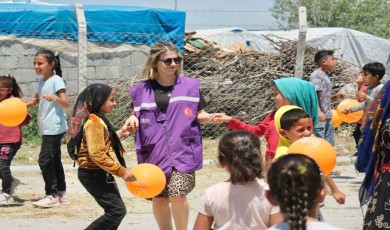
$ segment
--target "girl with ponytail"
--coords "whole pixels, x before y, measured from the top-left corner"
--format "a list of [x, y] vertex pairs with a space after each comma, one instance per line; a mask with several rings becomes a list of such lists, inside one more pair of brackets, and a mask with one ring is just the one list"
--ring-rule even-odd
[[38, 77], [38, 87], [34, 97], [27, 103], [27, 107], [38, 105], [38, 122], [39, 132], [42, 137], [42, 143], [38, 162], [45, 184], [45, 196], [41, 199], [32, 203], [34, 207], [49, 208], [56, 205], [63, 204], [70, 204], [66, 192], [66, 183], [64, 170], [61, 159], [61, 146], [62, 138], [67, 129], [67, 125], [65, 111], [70, 105], [66, 90], [65, 82], [62, 78], [62, 73], [59, 56], [57, 52], [53, 52], [49, 50], [39, 50], [34, 57], [34, 69]]
[[324, 222], [319, 222], [317, 216], [319, 205], [324, 199], [327, 193], [320, 170], [315, 161], [305, 155], [299, 154], [289, 154], [281, 157], [270, 166], [267, 176], [267, 180], [269, 184], [269, 191], [265, 194], [272, 205], [279, 205], [284, 221], [268, 229], [277, 230], [341, 230]]
[[202, 198], [201, 204], [194, 228], [196, 230], [213, 228], [214, 229], [265, 229], [281, 221], [282, 217], [279, 212], [279, 208], [270, 204], [265, 197], [265, 192], [268, 187], [262, 178], [262, 160], [260, 149], [260, 141], [258, 137], [251, 133], [243, 131], [235, 131], [227, 134], [220, 139], [218, 146], [218, 160], [220, 165], [227, 170], [230, 175], [229, 180], [217, 184], [206, 189]]

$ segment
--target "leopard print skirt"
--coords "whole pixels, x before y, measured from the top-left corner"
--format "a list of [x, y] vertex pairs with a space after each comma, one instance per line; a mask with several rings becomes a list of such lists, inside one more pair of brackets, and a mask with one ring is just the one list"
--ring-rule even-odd
[[155, 197], [160, 198], [166, 198], [178, 196], [186, 196], [192, 191], [195, 186], [195, 173], [182, 173], [178, 171], [174, 168], [172, 172], [169, 176], [166, 176], [166, 185], [162, 192], [158, 195]]

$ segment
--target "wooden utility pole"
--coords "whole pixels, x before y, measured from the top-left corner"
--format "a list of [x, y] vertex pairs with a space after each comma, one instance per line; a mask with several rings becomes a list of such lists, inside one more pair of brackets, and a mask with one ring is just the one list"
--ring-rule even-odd
[[77, 18], [78, 26], [78, 70], [79, 74], [78, 81], [78, 91], [77, 89], [78, 95], [87, 85], [86, 77], [87, 73], [87, 36], [86, 23], [84, 11], [83, 6], [80, 2], [75, 4], [75, 9]]
[[307, 17], [306, 8], [301, 6], [300, 8], [299, 6], [299, 34], [297, 46], [297, 50], [295, 67], [295, 71], [294, 73], [295, 77], [303, 78], [303, 69], [305, 50], [305, 44], [307, 29]]

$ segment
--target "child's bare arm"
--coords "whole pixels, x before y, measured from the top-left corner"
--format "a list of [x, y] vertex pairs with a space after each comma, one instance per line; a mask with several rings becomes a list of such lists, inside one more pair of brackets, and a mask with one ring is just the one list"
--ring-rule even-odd
[[283, 221], [283, 217], [282, 213], [279, 212], [271, 215], [270, 216], [270, 224], [269, 228], [270, 227], [279, 223]]
[[65, 89], [62, 89], [57, 92], [57, 95], [51, 94], [46, 94], [42, 96], [42, 98], [50, 102], [52, 102], [56, 103], [62, 107], [62, 108], [66, 109], [70, 106], [68, 97], [67, 97]]
[[213, 222], [213, 217], [207, 216], [203, 214], [200, 213], [199, 212], [195, 222], [193, 230], [210, 230]]
[[319, 106], [318, 108], [318, 112], [319, 120], [320, 122], [324, 122], [326, 120], [324, 115]]
[[125, 121], [124, 125], [122, 126], [120, 130], [117, 131], [117, 135], [121, 138], [134, 133], [138, 130], [139, 126], [139, 121], [137, 117], [135, 115], [134, 111], [133, 111], [129, 118]]
[[37, 94], [35, 94], [33, 98], [25, 104], [27, 105], [25, 106], [30, 107], [35, 105], [38, 104], [39, 100], [39, 95]]
[[345, 194], [340, 191], [334, 181], [331, 176], [327, 176], [326, 178], [325, 176], [325, 180], [333, 194], [333, 198], [337, 201], [336, 202], [340, 204], [344, 204], [345, 202]]

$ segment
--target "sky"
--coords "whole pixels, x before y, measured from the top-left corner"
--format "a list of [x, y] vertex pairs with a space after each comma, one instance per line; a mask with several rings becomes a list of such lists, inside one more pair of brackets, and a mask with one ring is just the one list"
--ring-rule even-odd
[[[273, 18], [269, 9], [272, 7], [274, 0], [176, 0], [177, 4], [177, 10], [184, 11], [186, 12], [186, 30], [201, 29], [219, 28], [234, 27], [238, 27], [249, 30], [275, 30], [279, 29], [278, 22]], [[122, 5], [171, 9], [175, 9], [175, 0], [38, 0], [43, 2], [55, 4], [72, 4], [79, 3], [93, 5]], [[24, 0], [14, 0], [19, 2]]]

